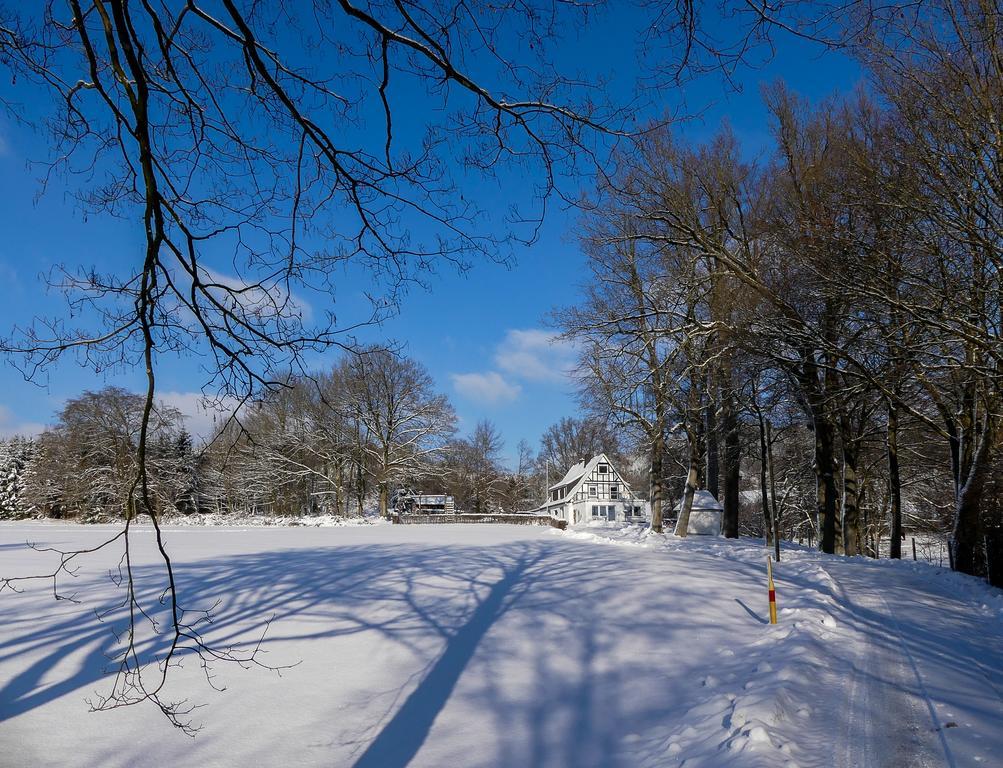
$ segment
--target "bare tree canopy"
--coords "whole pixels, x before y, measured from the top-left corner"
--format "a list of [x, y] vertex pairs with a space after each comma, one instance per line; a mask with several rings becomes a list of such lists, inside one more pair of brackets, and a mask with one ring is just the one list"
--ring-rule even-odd
[[[1001, 198], [1001, 15], [997, 2], [946, 0], [916, 7], [875, 9], [874, 24], [851, 42], [870, 79], [858, 93], [811, 104], [780, 83], [763, 89], [776, 144], [765, 160], [748, 162], [727, 129], [709, 143], [689, 143], [662, 126], [652, 130], [620, 164], [620, 173], [602, 184], [586, 219], [583, 241], [595, 278], [586, 290], [586, 301], [558, 315], [564, 331], [584, 344], [582, 399], [624, 424], [645, 425], [653, 475], [659, 478], [660, 442], [677, 430], [686, 434], [687, 477], [676, 531], [685, 536], [688, 506], [695, 486], [717, 482], [717, 459], [723, 458], [725, 534], [737, 536], [742, 447], [753, 427], [758, 433], [758, 493], [763, 529], [777, 531], [772, 451], [774, 425], [790, 421], [784, 399], [801, 410], [801, 424], [813, 441], [814, 508], [806, 512], [813, 537], [825, 552], [853, 554], [879, 551], [868, 531], [889, 529], [891, 556], [900, 557], [906, 506], [925, 509], [935, 523], [949, 505], [952, 565], [963, 572], [988, 576], [1003, 543], [999, 487], [992, 479], [1001, 459], [1000, 318]], [[935, 474], [921, 481], [916, 473], [933, 459], [921, 436], [940, 443], [943, 455]], [[952, 487], [953, 500], [922, 498]]]
[[595, 418], [579, 418], [565, 417], [549, 427], [540, 438], [539, 460], [549, 462], [551, 468], [558, 473], [564, 472], [578, 462], [589, 459], [601, 453], [605, 453], [616, 462], [622, 452], [620, 442], [607, 423]]

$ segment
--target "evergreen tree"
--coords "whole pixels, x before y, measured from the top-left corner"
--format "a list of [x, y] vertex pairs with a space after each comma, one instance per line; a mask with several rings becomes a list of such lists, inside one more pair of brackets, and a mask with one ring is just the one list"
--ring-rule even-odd
[[35, 446], [33, 440], [16, 437], [0, 444], [0, 519], [19, 519], [29, 516], [30, 512], [25, 503], [24, 495], [25, 477], [33, 456]]

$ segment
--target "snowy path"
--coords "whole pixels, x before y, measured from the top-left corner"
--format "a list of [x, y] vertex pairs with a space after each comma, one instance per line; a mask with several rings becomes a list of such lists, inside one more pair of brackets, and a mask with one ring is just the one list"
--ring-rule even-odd
[[[73, 584], [83, 604], [54, 603], [43, 587], [0, 597], [0, 766], [139, 768], [172, 764], [216, 768], [257, 765], [375, 768], [591, 768], [824, 768], [973, 767], [1003, 765], [1003, 644], [1000, 637], [1003, 599], [977, 582], [927, 566], [843, 561], [793, 549], [777, 570], [781, 624], [767, 624], [762, 544], [643, 536], [636, 529], [560, 532], [529, 527], [455, 525], [301, 529], [174, 529], [168, 539], [186, 599], [203, 604], [222, 597], [212, 635], [219, 642], [255, 642], [268, 618], [274, 616], [265, 646], [271, 664], [300, 663], [278, 677], [262, 670], [216, 669], [223, 693], [212, 692], [192, 664], [175, 672], [172, 693], [207, 705], [197, 713], [206, 727], [194, 742], [173, 729], [151, 706], [88, 714], [85, 698], [104, 688], [111, 633], [93, 614], [116, 599], [105, 572], [116, 558], [89, 561]], [[0, 523], [0, 572], [38, 572], [40, 554], [23, 548], [23, 541], [93, 543], [106, 532], [94, 527]], [[134, 554], [143, 581], [153, 553], [139, 541]]]
[[957, 599], [948, 583], [938, 583], [926, 572], [897, 567], [893, 575], [887, 565], [829, 560], [825, 564], [849, 610], [849, 625], [858, 635], [858, 658], [850, 679], [851, 708], [844, 734], [842, 766], [878, 768], [979, 765], [1003, 765], [1003, 670], [999, 668], [1002, 639], [999, 622], [984, 619]]
[[898, 630], [890, 620], [890, 610], [882, 596], [864, 593], [846, 601], [854, 615], [883, 616], [886, 636], [877, 640], [872, 632], [857, 639], [857, 650], [847, 690], [847, 715], [836, 752], [839, 768], [932, 768], [943, 765], [954, 765], [953, 757], [936, 736], [929, 700]]

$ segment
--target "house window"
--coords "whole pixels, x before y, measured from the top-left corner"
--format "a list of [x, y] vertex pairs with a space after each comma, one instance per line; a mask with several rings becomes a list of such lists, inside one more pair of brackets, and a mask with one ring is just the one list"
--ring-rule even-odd
[[615, 485], [611, 485], [609, 491], [610, 499], [619, 499], [619, 493], [618, 486], [614, 484]]
[[559, 491], [555, 490], [552, 493], [552, 500], [557, 501], [559, 497], [558, 496], [558, 492]]
[[594, 498], [597, 497], [597, 486], [591, 485], [593, 486], [589, 486], [589, 496]]
[[597, 470], [599, 474], [607, 474], [608, 472], [608, 465], [604, 464], [599, 464], [598, 466], [598, 470]]
[[615, 520], [616, 514], [616, 507], [613, 505], [591, 505], [592, 517], [598, 519]]

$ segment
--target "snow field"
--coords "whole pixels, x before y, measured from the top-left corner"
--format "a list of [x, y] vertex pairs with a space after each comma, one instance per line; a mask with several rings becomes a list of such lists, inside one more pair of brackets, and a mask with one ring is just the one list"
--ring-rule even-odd
[[[527, 526], [448, 525], [311, 527], [177, 527], [167, 531], [185, 601], [192, 606], [220, 602], [207, 636], [215, 642], [246, 647], [264, 637], [265, 662], [283, 668], [280, 673], [216, 665], [213, 692], [190, 659], [171, 674], [170, 695], [206, 705], [194, 713], [204, 729], [193, 742], [174, 729], [150, 706], [88, 714], [85, 698], [107, 689], [106, 668], [121, 614], [98, 623], [93, 611], [110, 608], [116, 596], [105, 573], [118, 559], [110, 553], [86, 562], [71, 584], [82, 604], [54, 603], [44, 584], [0, 599], [0, 766], [286, 765], [391, 768], [398, 766], [649, 766], [787, 766], [990, 765], [1003, 751], [1001, 595], [974, 580], [922, 564], [848, 561], [792, 547], [776, 570], [780, 624], [768, 626], [763, 543], [659, 536], [631, 527], [589, 525], [566, 532]], [[94, 544], [112, 528], [19, 523], [0, 525], [0, 568], [5, 574], [37, 572], [44, 554], [25, 549], [22, 542]], [[135, 556], [143, 589], [153, 592], [152, 535], [137, 530]], [[157, 652], [157, 639], [149, 637], [145, 652]]]

